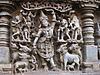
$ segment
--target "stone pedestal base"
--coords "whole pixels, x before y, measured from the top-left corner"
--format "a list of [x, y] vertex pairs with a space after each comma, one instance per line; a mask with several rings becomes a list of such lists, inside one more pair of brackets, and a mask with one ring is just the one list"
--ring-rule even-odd
[[84, 45], [83, 51], [84, 51], [83, 55], [85, 63], [86, 62], [94, 62], [98, 61], [98, 55], [97, 46], [91, 45], [86, 45], [85, 47]]
[[84, 46], [83, 52], [84, 51], [83, 55], [84, 59], [85, 63], [84, 61], [85, 69], [84, 68], [85, 72], [89, 72], [96, 71], [100, 69], [100, 63], [98, 61], [98, 55], [97, 46], [91, 45], [88, 45]]
[[12, 65], [10, 64], [0, 64], [0, 73], [5, 73], [9, 74], [13, 73]]
[[95, 72], [100, 71], [100, 62], [84, 62], [84, 64], [86, 68], [85, 67], [84, 72], [88, 73], [89, 72]]
[[[35, 72], [31, 72], [23, 73], [23, 75], [100, 75], [100, 72], [99, 71], [97, 72], [85, 73], [80, 72], [82, 71], [70, 71], [72, 72], [66, 71], [49, 71], [43, 72], [45, 71], [40, 72], [42, 71], [37, 71]], [[22, 75], [20, 74], [15, 74], [18, 75]]]
[[0, 64], [4, 63], [2, 64], [9, 63], [9, 56], [10, 58], [9, 52], [9, 48], [7, 47], [0, 47]]

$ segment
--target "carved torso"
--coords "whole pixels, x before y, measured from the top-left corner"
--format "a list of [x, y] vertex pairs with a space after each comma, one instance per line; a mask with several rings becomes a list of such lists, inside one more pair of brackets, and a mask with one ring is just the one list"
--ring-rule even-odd
[[52, 39], [53, 33], [51, 27], [46, 27], [48, 28], [45, 28], [41, 30], [41, 34], [38, 42], [38, 50], [39, 48], [38, 52], [41, 57], [46, 58], [50, 58], [54, 55], [53, 44]]

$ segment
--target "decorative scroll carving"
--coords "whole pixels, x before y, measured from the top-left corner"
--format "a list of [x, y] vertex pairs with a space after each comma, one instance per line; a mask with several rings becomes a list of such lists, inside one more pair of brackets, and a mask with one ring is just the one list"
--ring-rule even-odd
[[42, 9], [46, 9], [50, 8], [51, 10], [51, 8], [55, 10], [60, 12], [64, 12], [68, 11], [72, 9], [72, 6], [70, 4], [62, 3], [61, 4], [52, 2], [47, 3], [49, 2], [45, 2], [37, 3], [38, 2], [31, 4], [33, 3], [28, 2], [24, 4], [23, 3], [22, 8], [26, 10], [31, 11]]
[[[81, 58], [82, 56], [80, 49], [80, 46], [77, 45], [83, 41], [82, 37], [82, 33], [80, 23], [79, 25], [79, 20], [76, 15], [71, 9], [71, 5], [66, 4], [62, 3], [63, 4], [47, 3], [39, 3], [35, 2], [33, 3], [27, 2], [27, 3], [22, 5], [22, 10], [20, 10], [20, 14], [15, 17], [12, 22], [12, 55], [13, 61], [12, 61], [15, 65], [15, 71], [23, 73], [21, 72], [29, 70], [35, 70], [43, 68], [45, 70], [59, 70], [58, 67], [58, 66], [62, 67], [56, 63], [61, 63], [62, 65], [62, 62], [59, 62], [55, 61], [55, 58], [57, 54], [56, 52], [58, 48], [57, 49], [57, 45], [59, 47], [59, 51], [60, 53], [62, 52], [64, 54], [59, 54], [57, 55], [61, 57], [56, 59], [59, 60], [62, 56], [63, 63], [65, 64], [63, 68], [59, 68], [62, 69], [63, 69], [64, 67], [65, 71], [67, 66], [68, 70], [72, 69], [75, 70], [76, 63], [78, 65], [77, 68], [79, 70]], [[72, 63], [67, 65], [67, 62], [68, 64], [70, 60]], [[72, 48], [72, 47], [75, 42], [74, 48]], [[66, 56], [69, 55], [70, 59]], [[65, 47], [67, 49], [62, 49]], [[72, 53], [69, 52], [71, 51]], [[24, 69], [23, 67], [24, 65]], [[75, 60], [72, 60], [73, 59]]]
[[95, 3], [100, 3], [100, 1], [98, 0], [72, 0], [70, 1], [77, 2], [75, 1], [80, 2], [87, 2], [85, 3], [89, 2], [93, 2], [91, 3], [97, 2]]
[[98, 0], [66, 0], [67, 2], [72, 3], [80, 4], [80, 7], [91, 7], [96, 8], [94, 7], [98, 8], [100, 1]]

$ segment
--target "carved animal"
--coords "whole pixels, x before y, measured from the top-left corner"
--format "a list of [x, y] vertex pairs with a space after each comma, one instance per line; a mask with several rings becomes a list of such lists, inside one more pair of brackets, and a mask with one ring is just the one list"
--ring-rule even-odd
[[26, 72], [28, 71], [28, 63], [23, 61], [19, 61], [15, 63], [15, 72], [21, 72], [19, 73]]
[[69, 52], [71, 49], [72, 53], [79, 55], [80, 59], [80, 63], [82, 63], [82, 57], [81, 48], [82, 47], [78, 46], [78, 44], [72, 44], [69, 48]]
[[75, 70], [74, 65], [72, 65], [74, 64], [68, 65], [68, 69], [67, 67], [68, 71], [73, 70]]
[[[65, 71], [67, 67], [68, 69], [68, 65], [66, 64], [70, 63], [74, 63], [77, 64], [77, 69], [79, 70], [80, 63], [78, 62], [80, 61], [79, 56], [75, 54], [70, 54], [69, 52], [65, 52], [67, 53], [63, 54], [64, 62], [64, 69]], [[75, 66], [75, 65], [74, 64], [74, 66]]]
[[64, 69], [65, 71], [66, 69], [66, 67], [69, 71], [68, 67], [69, 69], [68, 64], [68, 63], [73, 64], [73, 66], [77, 65], [77, 68], [79, 71], [80, 63], [79, 64], [80, 60], [79, 55], [78, 55], [74, 53], [70, 54], [72, 53], [69, 53], [66, 46], [68, 44], [63, 44], [63, 46], [62, 44], [58, 50], [58, 52], [60, 52], [61, 53], [63, 57]]

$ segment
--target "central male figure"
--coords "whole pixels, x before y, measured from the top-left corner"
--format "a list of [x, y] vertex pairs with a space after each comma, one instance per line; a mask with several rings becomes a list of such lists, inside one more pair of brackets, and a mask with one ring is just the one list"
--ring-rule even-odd
[[36, 48], [36, 46], [38, 50], [37, 51], [39, 55], [40, 56], [42, 61], [42, 65], [44, 69], [44, 70], [48, 70], [48, 64], [47, 66], [48, 62], [50, 65], [50, 69], [51, 67], [54, 71], [56, 66], [57, 65], [55, 65], [53, 57], [54, 56], [54, 52], [53, 39], [53, 32], [56, 21], [56, 17], [54, 12], [55, 11], [51, 9], [49, 10], [51, 13], [52, 17], [52, 21], [50, 24], [48, 20], [49, 20], [47, 16], [46, 16], [43, 12], [42, 10], [41, 13], [39, 20], [40, 20], [40, 28], [37, 34], [33, 43], [33, 47]]

